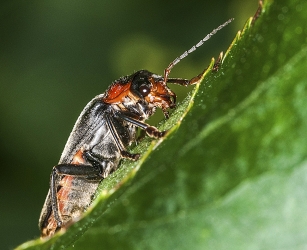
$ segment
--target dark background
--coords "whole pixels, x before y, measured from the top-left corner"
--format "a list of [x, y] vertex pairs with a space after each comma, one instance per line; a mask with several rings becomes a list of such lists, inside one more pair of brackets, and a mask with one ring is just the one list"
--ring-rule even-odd
[[[155, 1], [148, 2], [140, 1], [90, 1], [66, 0], [44, 1], [5, 1], [0, 4], [0, 114], [1, 164], [0, 249], [10, 249], [27, 240], [33, 239], [39, 236], [37, 222], [48, 188], [50, 171], [57, 163], [73, 125], [84, 106], [95, 96], [103, 92], [112, 81], [123, 75], [128, 75], [139, 69], [146, 69], [162, 75], [165, 67], [178, 56], [195, 44], [214, 28], [234, 16], [235, 21], [212, 38], [202, 47], [179, 63], [171, 73], [171, 77], [190, 78], [199, 73], [209, 64], [211, 57], [216, 57], [221, 50], [226, 51], [238, 30], [242, 28], [245, 22], [257, 9], [257, 0], [201, 1], [179, 1], [175, 2]], [[184, 97], [184, 90], [171, 87]]]

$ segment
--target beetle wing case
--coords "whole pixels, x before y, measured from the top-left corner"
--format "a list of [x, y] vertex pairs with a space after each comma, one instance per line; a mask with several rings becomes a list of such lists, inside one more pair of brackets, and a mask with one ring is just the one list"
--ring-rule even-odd
[[[105, 115], [109, 112], [110, 106], [101, 101], [104, 95], [99, 95], [86, 105], [78, 119], [69, 137], [59, 162], [59, 165], [74, 163], [74, 158], [80, 149], [85, 150], [90, 150], [92, 155], [99, 155], [99, 161], [103, 164], [107, 166], [101, 178], [87, 179], [83, 177], [79, 177], [67, 175], [57, 175], [56, 180], [57, 190], [58, 209], [61, 216], [62, 224], [65, 225], [70, 221], [77, 219], [86, 209], [89, 205], [101, 180], [106, 177], [110, 173], [115, 171], [121, 158], [121, 153], [116, 145], [112, 134], [105, 119]], [[39, 228], [41, 229], [43, 237], [51, 235], [58, 229], [57, 222], [54, 216], [52, 206], [52, 199], [49, 191], [39, 219]], [[118, 134], [123, 140], [125, 144], [134, 140], [134, 129], [126, 124], [120, 123], [116, 118], [111, 118]], [[81, 160], [83, 164], [92, 164], [85, 157], [81, 155]], [[78, 164], [76, 164], [75, 168], [78, 168]]]

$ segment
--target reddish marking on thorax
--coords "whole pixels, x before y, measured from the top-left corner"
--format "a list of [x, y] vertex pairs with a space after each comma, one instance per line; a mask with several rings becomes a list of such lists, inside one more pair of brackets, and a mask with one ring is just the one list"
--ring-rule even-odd
[[118, 83], [113, 85], [108, 91], [107, 96], [102, 100], [106, 103], [113, 104], [119, 103], [122, 103], [124, 97], [129, 95], [130, 93], [131, 95], [130, 88], [131, 82], [128, 83], [123, 85], [123, 84]]

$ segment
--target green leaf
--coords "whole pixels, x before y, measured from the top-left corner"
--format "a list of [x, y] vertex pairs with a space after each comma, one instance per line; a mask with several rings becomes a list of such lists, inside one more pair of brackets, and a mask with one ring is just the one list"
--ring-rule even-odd
[[63, 232], [48, 240], [38, 240], [25, 243], [17, 249], [191, 249], [301, 249], [307, 246], [307, 201], [305, 191], [307, 187], [307, 76], [306, 72], [307, 62], [307, 2], [298, 0], [282, 0], [278, 1], [265, 1], [257, 19], [249, 19], [242, 31], [238, 33], [223, 59], [223, 63], [218, 72], [212, 72], [213, 60], [201, 84], [197, 85], [192, 95], [181, 104], [168, 121], [161, 123], [159, 129], [172, 128], [164, 141], [157, 141], [146, 138], [131, 151], [142, 153], [142, 159], [137, 162], [123, 161], [119, 170], [101, 183], [97, 198], [82, 219]]

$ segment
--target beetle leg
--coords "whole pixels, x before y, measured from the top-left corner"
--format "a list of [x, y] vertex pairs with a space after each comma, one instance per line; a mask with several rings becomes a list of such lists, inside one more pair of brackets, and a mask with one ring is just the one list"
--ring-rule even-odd
[[114, 126], [112, 122], [112, 120], [110, 116], [108, 115], [106, 115], [106, 120], [109, 128], [117, 146], [119, 149], [121, 153], [121, 156], [125, 158], [128, 158], [132, 160], [136, 160], [141, 156], [138, 154], [132, 154], [127, 151], [126, 151], [125, 147], [122, 142], [119, 135], [118, 134], [115, 127]]
[[195, 84], [199, 82], [202, 77], [204, 73], [207, 69], [206, 68], [203, 72], [189, 80], [188, 79], [174, 78], [169, 78], [167, 79], [167, 83], [171, 83], [180, 85], [185, 86], [187, 86]]
[[219, 55], [218, 59], [216, 61], [213, 66], [212, 71], [217, 72], [219, 69], [222, 63], [223, 56], [223, 52], [222, 51]]
[[52, 209], [54, 216], [54, 217], [57, 222], [57, 231], [62, 225], [62, 219], [60, 218], [58, 206], [57, 197], [57, 187], [56, 180], [58, 175], [57, 174], [56, 168], [54, 167], [51, 173], [50, 182], [50, 187], [51, 203]]
[[72, 164], [60, 164], [58, 165], [53, 167], [52, 174], [51, 172], [50, 184], [51, 204], [54, 215], [54, 217], [57, 222], [57, 230], [62, 227], [62, 220], [59, 211], [58, 207], [57, 194], [57, 177], [60, 175], [69, 175], [78, 177], [82, 177], [89, 178], [92, 180], [92, 177], [98, 180], [103, 178], [104, 177], [100, 176], [100, 172], [98, 168], [93, 167], [92, 165]]
[[[188, 79], [174, 78], [169, 78], [167, 79], [167, 83], [178, 84], [178, 85], [187, 86], [192, 85], [198, 83], [201, 79], [203, 75], [208, 68], [206, 68], [203, 72], [189, 80]], [[219, 55], [218, 59], [215, 62], [212, 68], [212, 71], [216, 72], [218, 71], [222, 61], [223, 57], [223, 53], [222, 51]]]
[[90, 175], [86, 177], [89, 180], [95, 180], [105, 178], [110, 174], [113, 169], [114, 171], [114, 164], [111, 159], [107, 160], [107, 159], [102, 160], [101, 161], [99, 157], [97, 157], [89, 151], [85, 151], [84, 154], [87, 160], [91, 163], [98, 173], [96, 171], [95, 175]]
[[60, 164], [54, 167], [55, 170], [56, 168], [56, 174], [61, 175], [68, 175], [78, 177], [84, 177], [86, 178], [92, 176], [99, 176], [101, 173], [100, 167], [97, 166], [98, 164], [94, 166], [94, 164], [92, 165], [72, 164]]
[[121, 112], [117, 112], [115, 115], [121, 119], [126, 121], [144, 130], [150, 137], [159, 138], [164, 137], [167, 132], [168, 131], [160, 131], [155, 127], [149, 125], [145, 123], [140, 121], [129, 115], [129, 113], [125, 112], [126, 113]]

